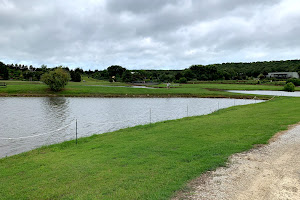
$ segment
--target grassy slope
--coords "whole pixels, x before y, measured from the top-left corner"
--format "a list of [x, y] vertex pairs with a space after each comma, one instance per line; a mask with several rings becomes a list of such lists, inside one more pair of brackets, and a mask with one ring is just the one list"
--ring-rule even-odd
[[[53, 92], [48, 90], [47, 86], [41, 83], [37, 82], [7, 81], [8, 86], [6, 88], [0, 87], [0, 96], [23, 96], [21, 95], [30, 96], [43, 96], [47, 95], [66, 96], [137, 96], [141, 95], [148, 96], [185, 96], [208, 97], [238, 97], [243, 98], [249, 96], [258, 96], [256, 95], [236, 94], [223, 91], [213, 91], [207, 90], [207, 88], [212, 89], [216, 88], [224, 90], [282, 90], [283, 86], [257, 85], [226, 84], [191, 84], [179, 85], [174, 88], [167, 90], [164, 85], [159, 85], [165, 88], [151, 89], [142, 89], [123, 87], [102, 87], [105, 86], [127, 86], [123, 83], [111, 83], [103, 81], [98, 81], [89, 79], [84, 82], [77, 83], [70, 82], [63, 91], [59, 92]], [[297, 90], [300, 90], [298, 87]]]
[[125, 129], [110, 133], [80, 139], [77, 146], [72, 141], [54, 145], [0, 160], [0, 197], [4, 199], [168, 199], [177, 190], [184, 186], [187, 181], [198, 176], [205, 171], [213, 169], [223, 164], [231, 154], [249, 149], [256, 143], [265, 143], [276, 132], [286, 129], [287, 125], [296, 123], [300, 121], [300, 98], [286, 98], [280, 97], [268, 102], [252, 105], [239, 106], [225, 109], [209, 115], [182, 119]]

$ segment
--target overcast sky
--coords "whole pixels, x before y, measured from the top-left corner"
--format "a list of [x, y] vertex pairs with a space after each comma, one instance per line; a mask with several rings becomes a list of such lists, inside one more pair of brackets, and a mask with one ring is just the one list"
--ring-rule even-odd
[[184, 69], [193, 64], [210, 64], [228, 62], [244, 62], [295, 59], [300, 59], [300, 0], [156, 0], [72, 0], [67, 1], [57, 0], [0, 0], [0, 60], [8, 64], [12, 63], [31, 64], [36, 67], [45, 64], [49, 67], [60, 65], [68, 66], [71, 68], [80, 67], [86, 70], [104, 69], [111, 65], [120, 65], [129, 69]]

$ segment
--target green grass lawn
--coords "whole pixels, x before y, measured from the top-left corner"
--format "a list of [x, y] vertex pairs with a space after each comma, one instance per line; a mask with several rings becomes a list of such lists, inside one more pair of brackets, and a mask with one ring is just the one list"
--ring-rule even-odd
[[257, 104], [238, 106], [221, 110], [206, 116], [193, 117], [128, 128], [113, 132], [79, 139], [79, 143], [76, 147], [75, 141], [71, 141], [45, 147], [0, 160], [0, 199], [6, 199], [132, 199], [169, 199], [175, 192], [184, 187], [187, 182], [204, 172], [224, 165], [230, 155], [252, 148], [254, 144], [263, 144], [278, 131], [285, 130], [288, 125], [300, 122], [300, 98], [277, 97], [271, 101]]
[[[166, 89], [166, 84], [162, 84], [155, 87], [162, 87], [160, 88], [152, 89], [121, 87], [113, 87], [116, 86], [131, 86], [124, 83], [112, 83], [105, 81], [100, 81], [85, 77], [84, 78], [85, 82], [69, 82], [65, 89], [59, 92], [53, 92], [49, 90], [47, 86], [40, 82], [11, 81], [6, 81], [8, 87], [0, 87], [0, 96], [80, 96], [103, 97], [112, 97], [117, 96], [123, 97], [144, 96], [155, 97], [159, 96], [166, 97], [172, 96], [195, 97], [223, 97], [244, 98], [257, 96], [258, 95], [253, 95], [230, 93], [222, 90], [282, 90], [283, 86], [261, 85], [253, 85], [231, 84], [215, 84], [211, 83], [191, 84], [174, 84], [170, 89]], [[261, 98], [266, 98], [266, 96], [261, 96]], [[296, 90], [300, 90], [299, 86]]]

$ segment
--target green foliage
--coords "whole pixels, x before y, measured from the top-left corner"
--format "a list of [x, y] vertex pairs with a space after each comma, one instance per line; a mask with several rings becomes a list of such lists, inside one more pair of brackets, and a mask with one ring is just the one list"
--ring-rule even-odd
[[284, 91], [293, 92], [295, 91], [295, 85], [291, 82], [287, 83], [284, 87]]
[[2, 79], [7, 80], [9, 79], [9, 75], [7, 67], [4, 63], [0, 62], [0, 77], [2, 77]]
[[57, 91], [55, 92], [62, 90], [67, 84], [70, 77], [69, 78], [69, 73], [62, 69], [62, 68], [58, 68], [54, 70], [47, 73], [43, 74], [41, 78], [42, 82], [43, 82], [49, 86], [52, 91]]
[[[204, 65], [193, 65], [186, 69], [182, 70], [133, 70], [132, 81], [142, 82], [148, 79], [152, 82], [171, 82], [175, 81], [178, 82], [181, 77], [185, 77], [189, 81], [195, 81], [236, 80], [247, 80], [259, 77], [262, 78], [268, 74], [268, 72], [280, 72], [278, 71], [287, 72], [298, 72], [300, 69], [300, 60], [287, 60], [285, 61], [269, 61], [245, 63], [228, 63]], [[49, 71], [46, 65], [42, 65], [39, 69], [32, 66], [28, 66], [19, 64], [7, 64], [8, 72], [5, 77], [5, 79], [27, 80], [40, 80], [41, 75]], [[78, 72], [82, 75], [86, 75], [94, 78], [100, 80], [123, 81], [123, 74], [127, 69], [117, 65], [113, 65], [104, 70], [98, 70], [90, 71], [92, 70], [85, 71], [79, 68], [75, 69], [75, 73]], [[69, 67], [65, 67], [66, 70], [69, 71]], [[114, 80], [112, 78], [112, 76], [116, 76]], [[0, 69], [0, 74], [3, 70]], [[75, 80], [72, 76], [73, 82]], [[124, 80], [129, 81], [126, 78]], [[1, 75], [3, 79], [3, 75]]]
[[77, 82], [81, 82], [81, 74], [79, 72], [75, 72], [75, 74], [74, 81]]
[[133, 78], [133, 77], [130, 71], [129, 70], [125, 70], [125, 71], [122, 76], [122, 81], [128, 83], [132, 82]]
[[183, 74], [180, 72], [178, 72], [177, 74], [176, 72], [175, 79], [178, 80], [182, 77], [183, 77]]
[[196, 76], [197, 80], [205, 80], [203, 81], [212, 80], [218, 80], [223, 78], [223, 77], [218, 70], [216, 66], [212, 65], [202, 66], [204, 65], [193, 65], [189, 68]]
[[40, 70], [45, 73], [46, 72], [48, 71], [47, 65], [43, 65], [45, 64], [41, 65]]
[[118, 65], [113, 65], [107, 68], [108, 74], [110, 77], [115, 76], [117, 76], [122, 77], [123, 73], [126, 69]]
[[179, 80], [179, 83], [187, 83], [187, 79], [185, 77], [181, 77]]
[[81, 82], [81, 73], [79, 71], [75, 71], [71, 70], [70, 73], [71, 81], [77, 82]]
[[189, 81], [194, 79], [195, 77], [196, 79], [196, 75], [191, 71], [193, 70], [187, 69], [183, 71], [183, 76]]
[[261, 74], [258, 75], [258, 79], [260, 79], [260, 80], [265, 78], [265, 75], [261, 73]]
[[287, 83], [291, 83], [290, 82], [294, 84], [296, 86], [300, 86], [300, 79], [292, 78], [293, 79], [289, 79], [285, 82]]

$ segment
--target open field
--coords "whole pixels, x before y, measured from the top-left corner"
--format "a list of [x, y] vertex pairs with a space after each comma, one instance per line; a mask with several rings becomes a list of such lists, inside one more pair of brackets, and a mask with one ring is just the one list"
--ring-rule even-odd
[[250, 149], [256, 144], [264, 144], [276, 133], [286, 129], [288, 125], [300, 122], [300, 98], [278, 97], [272, 100], [263, 103], [233, 107], [215, 112], [209, 115], [162, 122], [150, 125], [140, 126], [125, 129], [110, 133], [80, 139], [77, 146], [71, 141], [42, 148], [18, 155], [6, 158], [0, 160], [0, 196], [4, 199], [168, 199], [178, 190], [183, 188], [187, 182], [204, 172], [224, 165], [228, 157], [232, 154]]
[[[210, 83], [204, 84], [174, 84], [170, 89], [166, 89], [166, 84], [162, 84], [155, 87], [161, 87], [154, 89], [141, 88], [119, 87], [109, 87], [112, 86], [131, 86], [124, 83], [112, 83], [105, 81], [98, 81], [86, 78], [86, 82], [69, 82], [65, 89], [59, 92], [51, 92], [46, 85], [40, 82], [7, 81], [7, 87], [0, 87], [0, 96], [63, 96], [108, 97], [148, 97], [181, 97], [179, 96], [188, 97], [222, 97], [245, 98], [252, 98], [257, 95], [245, 95], [229, 93], [222, 90], [282, 90], [283, 86], [261, 85], [253, 85], [231, 84], [214, 84]], [[296, 90], [300, 90], [299, 86]], [[263, 96], [260, 98], [267, 98]]]

